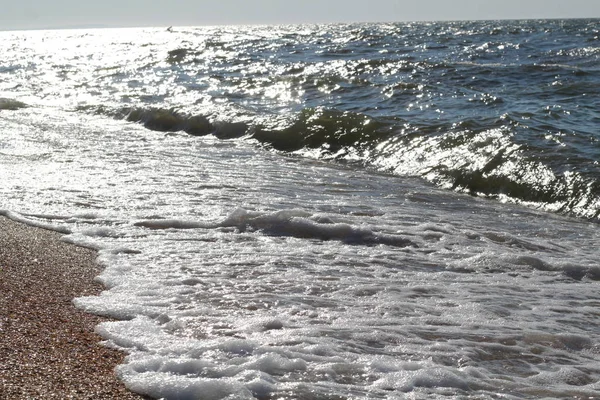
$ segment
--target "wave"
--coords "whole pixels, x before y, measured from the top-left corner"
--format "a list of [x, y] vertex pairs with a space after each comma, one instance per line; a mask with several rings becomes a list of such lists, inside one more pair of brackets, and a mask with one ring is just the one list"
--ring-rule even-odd
[[166, 132], [183, 132], [195, 136], [213, 135], [222, 139], [228, 139], [239, 138], [245, 136], [250, 128], [248, 124], [237, 121], [233, 122], [216, 120], [211, 122], [207, 116], [201, 115], [191, 115], [180, 111], [175, 108], [139, 107], [130, 107], [114, 109], [103, 107], [90, 106], [92, 107], [78, 107], [79, 111], [90, 112], [141, 124], [146, 128], [153, 131]]
[[0, 111], [3, 110], [9, 110], [13, 111], [24, 108], [28, 107], [28, 105], [20, 101], [8, 98], [0, 98]]
[[381, 169], [401, 174], [415, 174], [444, 187], [477, 196], [492, 198], [540, 207], [548, 210], [593, 219], [600, 215], [600, 183], [596, 169], [588, 169], [594, 162], [582, 157], [577, 161], [574, 156], [569, 160], [570, 166], [565, 166], [565, 162], [573, 155], [565, 150], [562, 156], [555, 151], [549, 152], [547, 147], [530, 142], [526, 145], [518, 142], [518, 135], [506, 125], [498, 128], [485, 128], [480, 131], [469, 129], [450, 132], [435, 136], [431, 135], [408, 140], [393, 139], [380, 144], [372, 163]]
[[277, 150], [292, 151], [321, 148], [324, 153], [336, 153], [344, 149], [361, 149], [369, 143], [376, 143], [390, 136], [393, 132], [393, 125], [367, 116], [362, 114], [345, 111], [331, 110], [320, 108], [314, 109], [304, 109], [290, 126], [280, 129], [267, 129], [259, 127], [252, 133], [252, 138]]
[[[537, 113], [505, 114], [499, 117], [468, 118], [458, 122], [439, 122], [435, 124], [411, 124], [399, 118], [376, 118], [362, 113], [317, 107], [304, 109], [285, 125], [267, 126], [256, 121], [220, 121], [201, 115], [190, 115], [174, 109], [152, 108], [124, 108], [117, 110], [95, 110], [104, 114], [142, 124], [150, 130], [165, 132], [182, 131], [194, 136], [213, 135], [221, 139], [244, 138], [272, 150], [326, 160], [350, 163], [402, 176], [417, 176], [445, 188], [477, 196], [524, 204], [550, 211], [592, 219], [600, 218], [600, 171], [592, 151], [587, 154], [580, 151], [578, 142], [590, 141], [589, 137], [573, 135], [572, 143], [565, 143], [563, 139], [546, 133], [556, 129], [551, 123], [561, 119], [561, 113], [545, 109]], [[528, 126], [523, 124], [523, 120], [530, 121]]]
[[252, 231], [259, 231], [270, 236], [285, 236], [306, 239], [313, 239], [326, 241], [334, 240], [353, 245], [365, 245], [369, 246], [381, 244], [396, 247], [418, 247], [415, 243], [404, 237], [396, 234], [390, 234], [376, 231], [366, 227], [357, 227], [345, 222], [337, 221], [327, 216], [321, 215], [315, 215], [299, 210], [284, 210], [271, 213], [253, 212], [240, 208], [231, 213], [224, 221], [214, 223], [167, 219], [158, 219], [137, 221], [134, 225], [151, 229], [197, 229], [236, 228], [239, 232]]
[[[592, 265], [583, 265], [566, 262], [562, 262], [552, 263], [537, 257], [512, 254], [506, 254], [499, 256], [497, 254], [483, 253], [465, 259], [451, 262], [447, 268], [448, 270], [459, 273], [471, 273], [475, 271], [479, 273], [484, 273], [492, 271], [507, 271], [516, 272], [520, 270], [525, 271], [529, 271], [534, 270], [548, 272], [556, 272], [576, 281], [587, 280], [596, 281], [600, 281], [600, 267]], [[520, 246], [520, 239], [516, 238], [510, 238], [507, 244]], [[534, 250], [530, 244], [526, 243], [525, 248]], [[499, 239], [492, 237], [492, 241]]]
[[167, 132], [183, 131], [189, 134], [197, 136], [206, 135], [212, 133], [212, 126], [206, 117], [202, 116], [188, 116], [180, 113], [173, 109], [149, 108], [151, 109], [137, 108], [119, 110], [126, 115], [123, 117], [128, 121], [141, 123], [147, 128], [151, 130]]

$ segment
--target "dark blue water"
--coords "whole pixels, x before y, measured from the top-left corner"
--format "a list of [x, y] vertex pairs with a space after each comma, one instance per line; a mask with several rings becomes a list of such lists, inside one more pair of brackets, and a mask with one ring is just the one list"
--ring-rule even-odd
[[[150, 129], [169, 131], [184, 130], [197, 135], [213, 133], [222, 138], [247, 136], [272, 149], [362, 165], [395, 174], [418, 176], [453, 190], [592, 219], [600, 216], [600, 111], [600, 37], [598, 20], [542, 20], [534, 21], [510, 21], [227, 28], [201, 29], [177, 43], [172, 43], [160, 63], [141, 64], [126, 74], [111, 75], [110, 80], [127, 81], [130, 86], [141, 84], [134, 76], [151, 69], [156, 77], [170, 77], [172, 86], [161, 96], [134, 96], [136, 105], [106, 103], [99, 111], [142, 122]], [[198, 94], [194, 106], [177, 99], [177, 90]]]

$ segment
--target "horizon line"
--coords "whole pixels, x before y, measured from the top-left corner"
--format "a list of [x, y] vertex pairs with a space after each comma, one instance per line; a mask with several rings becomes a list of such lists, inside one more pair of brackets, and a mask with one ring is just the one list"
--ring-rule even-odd
[[548, 21], [591, 20], [600, 19], [600, 17], [538, 17], [534, 18], [489, 18], [436, 20], [424, 19], [409, 20], [389, 21], [364, 21], [312, 22], [274, 23], [230, 23], [204, 24], [192, 25], [162, 24], [158, 25], [150, 24], [146, 25], [142, 24], [140, 25], [118, 24], [114, 25], [106, 24], [89, 24], [63, 25], [40, 27], [25, 28], [19, 27], [2, 29], [4, 28], [0, 28], [0, 32], [48, 31], [67, 30], [125, 29], [162, 28], [181, 28], [202, 27], [253, 26], [257, 27], [264, 26], [295, 26], [318, 25], [341, 25], [364, 24], [399, 24], [422, 23], [482, 22], [505, 21]]

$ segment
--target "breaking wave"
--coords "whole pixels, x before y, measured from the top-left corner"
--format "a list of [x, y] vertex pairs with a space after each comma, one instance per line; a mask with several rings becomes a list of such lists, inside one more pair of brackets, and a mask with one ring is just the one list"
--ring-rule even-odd
[[27, 107], [27, 104], [24, 103], [20, 101], [8, 98], [0, 98], [0, 111], [3, 110], [10, 110], [12, 111]]
[[[352, 163], [399, 175], [421, 177], [442, 187], [478, 196], [513, 202], [590, 219], [597, 219], [600, 215], [600, 167], [592, 154], [582, 154], [562, 141], [560, 137], [542, 133], [535, 125], [526, 126], [519, 121], [520, 116], [504, 115], [498, 118], [467, 119], [457, 123], [443, 123], [427, 126], [413, 125], [401, 119], [377, 118], [361, 113], [321, 108], [306, 108], [284, 126], [268, 127], [252, 121], [221, 122], [203, 115], [189, 115], [174, 109], [148, 108], [127, 108], [109, 113], [113, 116], [140, 123], [150, 130], [165, 132], [182, 131], [194, 136], [213, 135], [222, 139], [250, 138], [268, 149], [327, 160]], [[587, 140], [582, 136], [574, 139], [581, 141]]]

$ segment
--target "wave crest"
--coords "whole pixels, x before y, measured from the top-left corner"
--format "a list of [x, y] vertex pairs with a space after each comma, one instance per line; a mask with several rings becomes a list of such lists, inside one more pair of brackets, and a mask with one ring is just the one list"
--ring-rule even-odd
[[[284, 127], [268, 127], [258, 122], [208, 120], [207, 116], [186, 114], [175, 109], [151, 108], [125, 108], [115, 111], [99, 110], [99, 112], [142, 124], [148, 129], [163, 132], [182, 131], [194, 136], [213, 135], [221, 139], [250, 138], [270, 149], [324, 159], [352, 162], [398, 175], [421, 177], [440, 186], [473, 195], [524, 204], [552, 211], [593, 219], [600, 217], [600, 171], [592, 158], [586, 159], [576, 150], [563, 146], [560, 138], [548, 134], [547, 120], [535, 122], [531, 114], [505, 115], [495, 118], [473, 119], [425, 125], [412, 125], [401, 119], [375, 118], [366, 114], [318, 107], [304, 109]], [[523, 119], [532, 121], [529, 127], [523, 124]], [[573, 164], [565, 165], [565, 158], [573, 160]]]
[[9, 110], [14, 111], [19, 109], [28, 107], [28, 105], [20, 101], [8, 98], [0, 98], [0, 110]]

